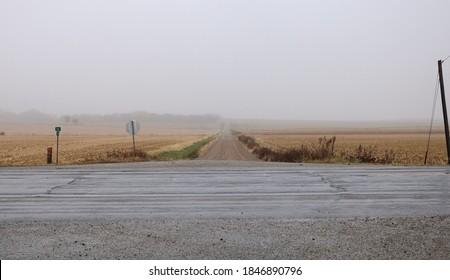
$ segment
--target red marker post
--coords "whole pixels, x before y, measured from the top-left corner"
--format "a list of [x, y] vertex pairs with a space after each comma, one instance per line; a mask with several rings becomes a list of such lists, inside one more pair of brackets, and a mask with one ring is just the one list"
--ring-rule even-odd
[[48, 147], [47, 150], [47, 164], [51, 164], [52, 162], [52, 147]]

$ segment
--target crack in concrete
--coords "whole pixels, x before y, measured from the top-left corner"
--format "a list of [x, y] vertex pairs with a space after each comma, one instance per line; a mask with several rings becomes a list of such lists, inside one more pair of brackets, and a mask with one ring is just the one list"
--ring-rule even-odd
[[346, 192], [347, 192], [347, 189], [341, 186], [337, 186], [337, 185], [330, 184], [330, 187], [337, 189], [337, 190], [339, 193]]
[[337, 185], [336, 185], [331, 182], [324, 176], [318, 173], [313, 173], [313, 175], [320, 177], [322, 181], [330, 186], [331, 188], [336, 189], [339, 193], [346, 192], [347, 192], [347, 189], [341, 186]]
[[52, 194], [50, 193], [56, 189], [66, 186], [72, 185], [73, 184], [77, 181], [82, 179], [82, 177], [76, 177], [76, 178], [65, 184], [60, 185], [53, 187], [45, 193], [48, 194]]

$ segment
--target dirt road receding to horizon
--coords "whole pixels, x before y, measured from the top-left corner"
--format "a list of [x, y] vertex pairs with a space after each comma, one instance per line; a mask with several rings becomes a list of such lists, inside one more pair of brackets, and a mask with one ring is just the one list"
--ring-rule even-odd
[[221, 133], [219, 137], [206, 151], [203, 155], [198, 158], [201, 160], [227, 160], [250, 161], [259, 161], [259, 159], [248, 151], [246, 149], [232, 134], [229, 130], [226, 130]]

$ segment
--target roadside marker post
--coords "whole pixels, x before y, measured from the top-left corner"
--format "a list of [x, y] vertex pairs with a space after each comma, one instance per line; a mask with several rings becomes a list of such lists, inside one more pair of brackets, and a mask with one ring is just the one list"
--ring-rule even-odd
[[47, 164], [51, 164], [52, 162], [52, 147], [48, 147], [47, 150]]
[[58, 165], [59, 161], [59, 136], [61, 131], [61, 127], [55, 127], [55, 130], [57, 138], [56, 155], [56, 165]]

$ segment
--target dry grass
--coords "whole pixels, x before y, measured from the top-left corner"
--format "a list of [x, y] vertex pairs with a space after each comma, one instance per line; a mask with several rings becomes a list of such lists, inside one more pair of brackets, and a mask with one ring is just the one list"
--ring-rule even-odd
[[[356, 154], [360, 145], [364, 148], [373, 149], [373, 155], [377, 158], [381, 159], [386, 157], [386, 153], [391, 153], [395, 154], [392, 164], [399, 165], [423, 165], [428, 135], [425, 131], [413, 131], [409, 133], [403, 133], [399, 134], [393, 133], [380, 133], [378, 130], [375, 134], [364, 130], [364, 133], [347, 134], [349, 133], [328, 135], [328, 139], [336, 135], [335, 149], [334, 151], [335, 157], [329, 160], [329, 162], [346, 162]], [[319, 138], [324, 136], [324, 134], [316, 134], [306, 135], [299, 132], [289, 132], [285, 131], [278, 133], [277, 131], [263, 132], [252, 131], [244, 134], [254, 137], [261, 146], [276, 150], [283, 150], [305, 146], [312, 146], [316, 144]], [[437, 134], [432, 134], [430, 152], [428, 158], [428, 164], [433, 165], [445, 165], [447, 161], [445, 141], [445, 136], [441, 133]]]
[[[104, 127], [80, 126], [78, 127], [64, 127], [60, 137], [59, 160], [60, 164], [77, 164], [134, 161], [146, 160], [148, 158], [126, 156], [132, 149], [132, 137], [126, 134], [123, 127]], [[46, 158], [47, 147], [53, 147], [53, 162], [56, 162], [56, 136], [52, 133], [53, 126], [44, 127], [53, 134], [41, 135], [29, 131], [37, 131], [36, 126], [23, 126], [17, 125], [16, 130], [0, 137], [0, 166], [23, 166], [46, 165]], [[211, 135], [212, 131], [184, 130], [173, 130], [155, 131], [156, 134], [137, 134], [136, 139], [136, 147], [141, 152], [148, 154], [149, 158], [166, 151], [181, 150]]]

